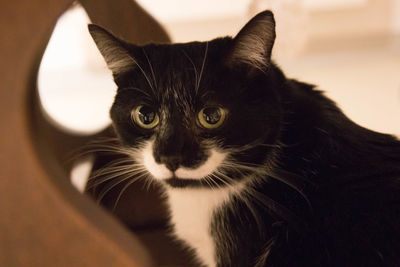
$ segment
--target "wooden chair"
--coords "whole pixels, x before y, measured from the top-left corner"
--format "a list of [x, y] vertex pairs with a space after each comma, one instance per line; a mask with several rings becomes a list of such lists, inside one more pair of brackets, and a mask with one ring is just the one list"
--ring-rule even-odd
[[[166, 243], [158, 242], [158, 230], [154, 228], [138, 230], [134, 234], [87, 197], [79, 193], [71, 186], [68, 177], [71, 165], [63, 164], [63, 158], [95, 136], [75, 136], [66, 134], [55, 127], [44, 118], [38, 98], [36, 83], [37, 73], [41, 58], [58, 17], [72, 4], [73, 0], [35, 0], [31, 1], [1, 1], [0, 6], [0, 32], [1, 36], [0, 63], [1, 82], [0, 113], [1, 119], [0, 148], [0, 266], [97, 266], [152, 266], [162, 264], [178, 265], [177, 251], [166, 248]], [[118, 35], [138, 44], [153, 42], [168, 42], [169, 38], [160, 25], [134, 2], [130, 0], [80, 0], [93, 22], [109, 29]]]

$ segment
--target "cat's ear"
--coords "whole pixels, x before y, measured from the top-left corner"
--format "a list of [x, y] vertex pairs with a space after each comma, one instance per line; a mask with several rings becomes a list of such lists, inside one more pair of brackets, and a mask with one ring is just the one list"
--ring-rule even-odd
[[99, 26], [93, 24], [89, 24], [88, 27], [90, 33], [100, 52], [104, 58], [108, 67], [114, 75], [117, 75], [131, 70], [135, 67], [136, 63], [135, 59], [130, 55], [126, 47], [125, 43], [117, 38], [109, 32], [103, 28]]
[[271, 59], [271, 53], [275, 38], [275, 22], [273, 14], [271, 11], [265, 11], [258, 14], [254, 17], [242, 28], [233, 41], [233, 47], [228, 56], [227, 61], [228, 65], [233, 66], [243, 65], [263, 71], [267, 69]]

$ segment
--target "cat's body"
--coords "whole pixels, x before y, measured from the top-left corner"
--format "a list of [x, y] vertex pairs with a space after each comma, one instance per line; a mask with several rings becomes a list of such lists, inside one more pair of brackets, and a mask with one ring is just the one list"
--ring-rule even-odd
[[189, 44], [134, 46], [120, 41], [98, 27], [92, 26], [91, 33], [114, 75], [115, 81], [119, 88], [111, 113], [114, 126], [123, 147], [121, 151], [132, 158], [132, 174], [137, 177], [149, 176], [164, 185], [175, 235], [193, 249], [199, 261], [208, 266], [400, 266], [400, 143], [394, 137], [369, 131], [352, 122], [328, 99], [311, 85], [288, 79], [270, 59], [275, 34], [272, 13], [264, 12], [252, 19], [235, 38], [223, 38], [204, 43], [197, 42]]

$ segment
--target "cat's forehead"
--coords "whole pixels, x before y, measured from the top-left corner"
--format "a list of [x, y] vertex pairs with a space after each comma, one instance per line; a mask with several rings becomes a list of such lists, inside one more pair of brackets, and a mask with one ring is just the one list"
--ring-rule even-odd
[[176, 104], [183, 103], [188, 103], [192, 104], [197, 98], [210, 96], [210, 89], [207, 85], [210, 79], [214, 79], [216, 75], [210, 75], [210, 72], [214, 74], [217, 69], [221, 69], [221, 62], [222, 49], [228, 40], [219, 39], [208, 42], [196, 42], [177, 44], [152, 44], [137, 48], [132, 55], [137, 60], [138, 66], [133, 70], [137, 74], [131, 76], [134, 83], [140, 81], [144, 87], [154, 87], [149, 89], [156, 91], [157, 97], [164, 103]]
[[[203, 56], [206, 49], [210, 51], [217, 49], [223, 45], [228, 43], [228, 39], [232, 38], [220, 38], [204, 42], [196, 41], [184, 43], [164, 44], [150, 44], [140, 47], [145, 50], [149, 53], [156, 55], [159, 57], [181, 59], [179, 58], [186, 55], [197, 56], [199, 57]], [[179, 56], [178, 58], [175, 56]]]
[[224, 52], [229, 44], [232, 38], [221, 38], [205, 42], [194, 42], [170, 44], [151, 44], [141, 47], [140, 61], [151, 61], [155, 68], [158, 68], [166, 70], [178, 70], [182, 73], [192, 70], [201, 71], [201, 68], [210, 63], [214, 63], [213, 65], [217, 64], [219, 60], [223, 57]]

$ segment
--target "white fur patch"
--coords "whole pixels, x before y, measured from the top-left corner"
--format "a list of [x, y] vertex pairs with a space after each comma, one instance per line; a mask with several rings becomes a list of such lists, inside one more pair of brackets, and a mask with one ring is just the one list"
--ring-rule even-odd
[[175, 172], [176, 177], [180, 178], [195, 179], [201, 179], [214, 172], [223, 161], [225, 158], [226, 154], [222, 153], [219, 152], [213, 149], [212, 148], [211, 153], [211, 154], [206, 161], [206, 162], [197, 168], [193, 169], [185, 168], [178, 168]]
[[[218, 167], [222, 163], [227, 154], [219, 152], [212, 148], [209, 158], [201, 165], [197, 168], [193, 169], [189, 168], [184, 168], [180, 167], [175, 171], [175, 175], [177, 178], [194, 179], [201, 179], [214, 172]], [[155, 161], [153, 154], [153, 145], [154, 141], [148, 141], [144, 147], [141, 152], [142, 162], [145, 167], [156, 179], [160, 180], [164, 180], [172, 177], [173, 173], [163, 164], [160, 164]]]
[[171, 221], [174, 226], [174, 232], [177, 237], [184, 241], [195, 250], [198, 257], [204, 264], [210, 267], [216, 266], [215, 251], [215, 244], [210, 231], [210, 226], [214, 212], [224, 204], [228, 202], [233, 194], [240, 193], [243, 187], [242, 183], [229, 187], [216, 189], [198, 188], [167, 188], [168, 201], [171, 214]]
[[153, 154], [153, 145], [154, 141], [148, 141], [145, 146], [141, 152], [142, 156], [142, 162], [144, 166], [151, 174], [155, 179], [162, 180], [170, 178], [174, 175], [173, 174], [164, 164], [160, 164], [155, 161]]
[[[240, 191], [244, 187], [240, 183], [229, 187], [215, 188], [180, 188], [166, 187], [166, 192], [168, 196], [168, 202], [171, 215], [171, 222], [174, 226], [174, 232], [178, 238], [184, 241], [195, 250], [196, 254], [201, 261], [208, 266], [216, 266], [215, 253], [215, 244], [210, 232], [210, 226], [212, 217], [216, 210], [229, 200], [232, 195]], [[179, 178], [194, 179], [200, 179], [213, 173], [225, 159], [226, 155], [214, 149], [212, 149], [209, 157], [202, 165], [195, 169], [183, 168], [178, 168], [175, 172], [175, 176]], [[148, 141], [139, 153], [143, 165], [152, 175], [155, 179], [164, 180], [172, 177], [173, 173], [163, 164], [158, 164], [153, 157], [153, 147], [154, 141]]]

